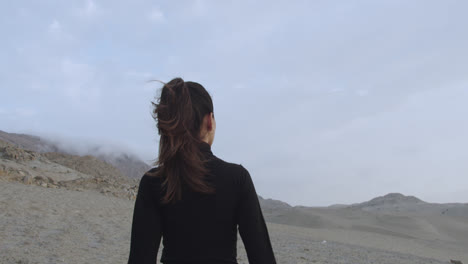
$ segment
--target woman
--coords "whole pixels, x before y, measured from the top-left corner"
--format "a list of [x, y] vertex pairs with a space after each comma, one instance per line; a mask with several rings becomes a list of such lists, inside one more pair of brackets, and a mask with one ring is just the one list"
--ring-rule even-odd
[[163, 249], [160, 261], [165, 264], [180, 263], [237, 263], [237, 231], [239, 230], [250, 263], [272, 264], [276, 263], [269, 236], [254, 185], [248, 171], [243, 166], [227, 162], [213, 155], [211, 148], [214, 139], [216, 127], [211, 97], [202, 85], [194, 82], [185, 82], [180, 78], [175, 78], [163, 86], [160, 98], [154, 104], [153, 117], [157, 122], [158, 131], [160, 135], [159, 156], [154, 168], [145, 173], [141, 179], [135, 203], [131, 233], [129, 264], [155, 263], [161, 239], [163, 237]]

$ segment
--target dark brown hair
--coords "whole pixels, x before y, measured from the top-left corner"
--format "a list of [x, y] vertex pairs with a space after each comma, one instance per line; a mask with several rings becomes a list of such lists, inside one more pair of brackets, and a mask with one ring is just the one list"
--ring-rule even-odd
[[204, 87], [200, 84], [195, 82], [186, 82], [181, 78], [174, 78], [162, 87], [160, 96], [156, 102], [151, 102], [154, 108], [152, 114], [157, 124], [158, 133], [160, 134], [159, 153], [158, 159], [154, 163], [158, 168], [153, 176], [164, 178], [162, 185], [164, 191], [164, 195], [161, 199], [161, 203], [170, 203], [181, 199], [182, 191], [182, 184], [186, 184], [191, 189], [197, 192], [206, 193], [210, 193], [214, 192], [214, 188], [205, 181], [205, 177], [209, 173], [205, 165], [206, 161], [199, 146], [203, 143], [200, 137], [200, 131], [204, 116], [213, 112], [213, 103], [211, 97]]

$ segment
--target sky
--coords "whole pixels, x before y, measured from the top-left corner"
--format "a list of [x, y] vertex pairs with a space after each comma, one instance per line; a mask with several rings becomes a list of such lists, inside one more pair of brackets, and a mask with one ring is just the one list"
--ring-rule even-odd
[[392, 192], [413, 195], [430, 202], [468, 202], [468, 21], [466, 1], [317, 1], [130, 1], [104, 0], [46, 1], [1, 1], [0, 6], [0, 90], [0, 130], [15, 133], [27, 133], [61, 140], [73, 144], [92, 142], [133, 153], [149, 163], [157, 158], [159, 136], [151, 112], [151, 101], [157, 97], [161, 84], [149, 80], [168, 81], [175, 77], [201, 83], [212, 95], [217, 128], [212, 150], [215, 155], [227, 161], [243, 165], [251, 174], [257, 193], [263, 197], [281, 200], [293, 205], [319, 206], [360, 202]]

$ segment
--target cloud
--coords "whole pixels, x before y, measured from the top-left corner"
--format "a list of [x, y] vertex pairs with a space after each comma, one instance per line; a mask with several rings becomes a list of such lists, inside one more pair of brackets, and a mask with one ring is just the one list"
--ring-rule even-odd
[[94, 0], [86, 0], [86, 2], [82, 10], [82, 13], [87, 16], [92, 16], [98, 13], [98, 8]]
[[357, 90], [356, 93], [357, 95], [361, 97], [365, 97], [365, 96], [369, 95], [369, 91], [368, 90], [360, 89], [361, 90]]
[[40, 137], [59, 148], [60, 150], [75, 154], [76, 155], [108, 155], [115, 158], [120, 157], [123, 155], [128, 154], [132, 155], [135, 151], [121, 142], [114, 141], [109, 139], [101, 139], [97, 140], [91, 137], [85, 137], [81, 136], [77, 137], [70, 137], [55, 133], [41, 133], [36, 135]]
[[48, 31], [52, 34], [60, 34], [62, 31], [62, 26], [60, 22], [58, 20], [54, 19], [49, 25], [48, 27]]
[[98, 86], [99, 82], [97, 78], [96, 70], [90, 65], [73, 61], [69, 59], [63, 59], [60, 66], [63, 90], [64, 95], [76, 106], [87, 110], [91, 110], [98, 105], [97, 104], [100, 98], [101, 92]]
[[0, 109], [0, 115], [2, 115], [9, 119], [14, 120], [23, 119], [27, 119], [35, 116], [38, 114], [37, 110], [33, 109], [29, 107], [16, 107], [12, 109]]
[[155, 83], [149, 81], [153, 80], [152, 75], [151, 73], [147, 72], [142, 72], [134, 70], [129, 70], [124, 72], [123, 76], [127, 79], [134, 83], [141, 84], [137, 86], [142, 86], [141, 90], [146, 92], [150, 92], [155, 90]]
[[206, 1], [202, 0], [195, 0], [193, 4], [193, 6], [192, 11], [194, 15], [198, 16], [202, 16], [206, 14], [207, 10], [207, 6]]
[[100, 14], [102, 10], [96, 3], [96, 1], [92, 0], [83, 0], [79, 6], [75, 7], [73, 11], [76, 16], [83, 18], [91, 18], [95, 17]]
[[37, 113], [37, 111], [30, 108], [21, 107], [17, 107], [14, 112], [16, 115], [16, 116], [24, 118], [27, 117], [32, 117], [36, 115]]
[[148, 19], [153, 22], [164, 22], [165, 20], [165, 16], [161, 9], [156, 7], [152, 9], [148, 15]]
[[123, 73], [125, 77], [140, 80], [147, 81], [150, 79], [151, 75], [151, 73], [147, 72], [142, 72], [134, 70], [129, 70]]
[[344, 92], [346, 90], [343, 88], [333, 88], [329, 90], [329, 93], [339, 94]]
[[[66, 31], [64, 26], [63, 23], [56, 19], [54, 19], [49, 25], [47, 29], [47, 30], [49, 34], [53, 40], [58, 41], [58, 43], [67, 43], [73, 42], [74, 38], [73, 35]], [[22, 53], [24, 53], [24, 49], [23, 51], [22, 48], [16, 48], [17, 52], [21, 54]]]

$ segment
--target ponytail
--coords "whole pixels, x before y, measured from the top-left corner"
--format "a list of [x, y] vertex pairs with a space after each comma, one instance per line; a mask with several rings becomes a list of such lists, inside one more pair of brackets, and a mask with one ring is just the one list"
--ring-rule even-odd
[[206, 183], [205, 176], [209, 173], [205, 165], [206, 161], [200, 149], [200, 145], [202, 141], [200, 137], [200, 129], [205, 115], [213, 112], [213, 105], [211, 97], [202, 85], [194, 82], [186, 82], [180, 78], [175, 78], [162, 87], [161, 94], [157, 101], [152, 103], [154, 108], [152, 115], [157, 123], [157, 128], [160, 135], [159, 152], [158, 160], [153, 164], [159, 167], [155, 174], [155, 176], [164, 178], [162, 185], [164, 194], [161, 200], [164, 203], [170, 203], [181, 199], [182, 193], [182, 184], [186, 184], [191, 189], [197, 192], [206, 193], [210, 193], [214, 192], [214, 188]]

